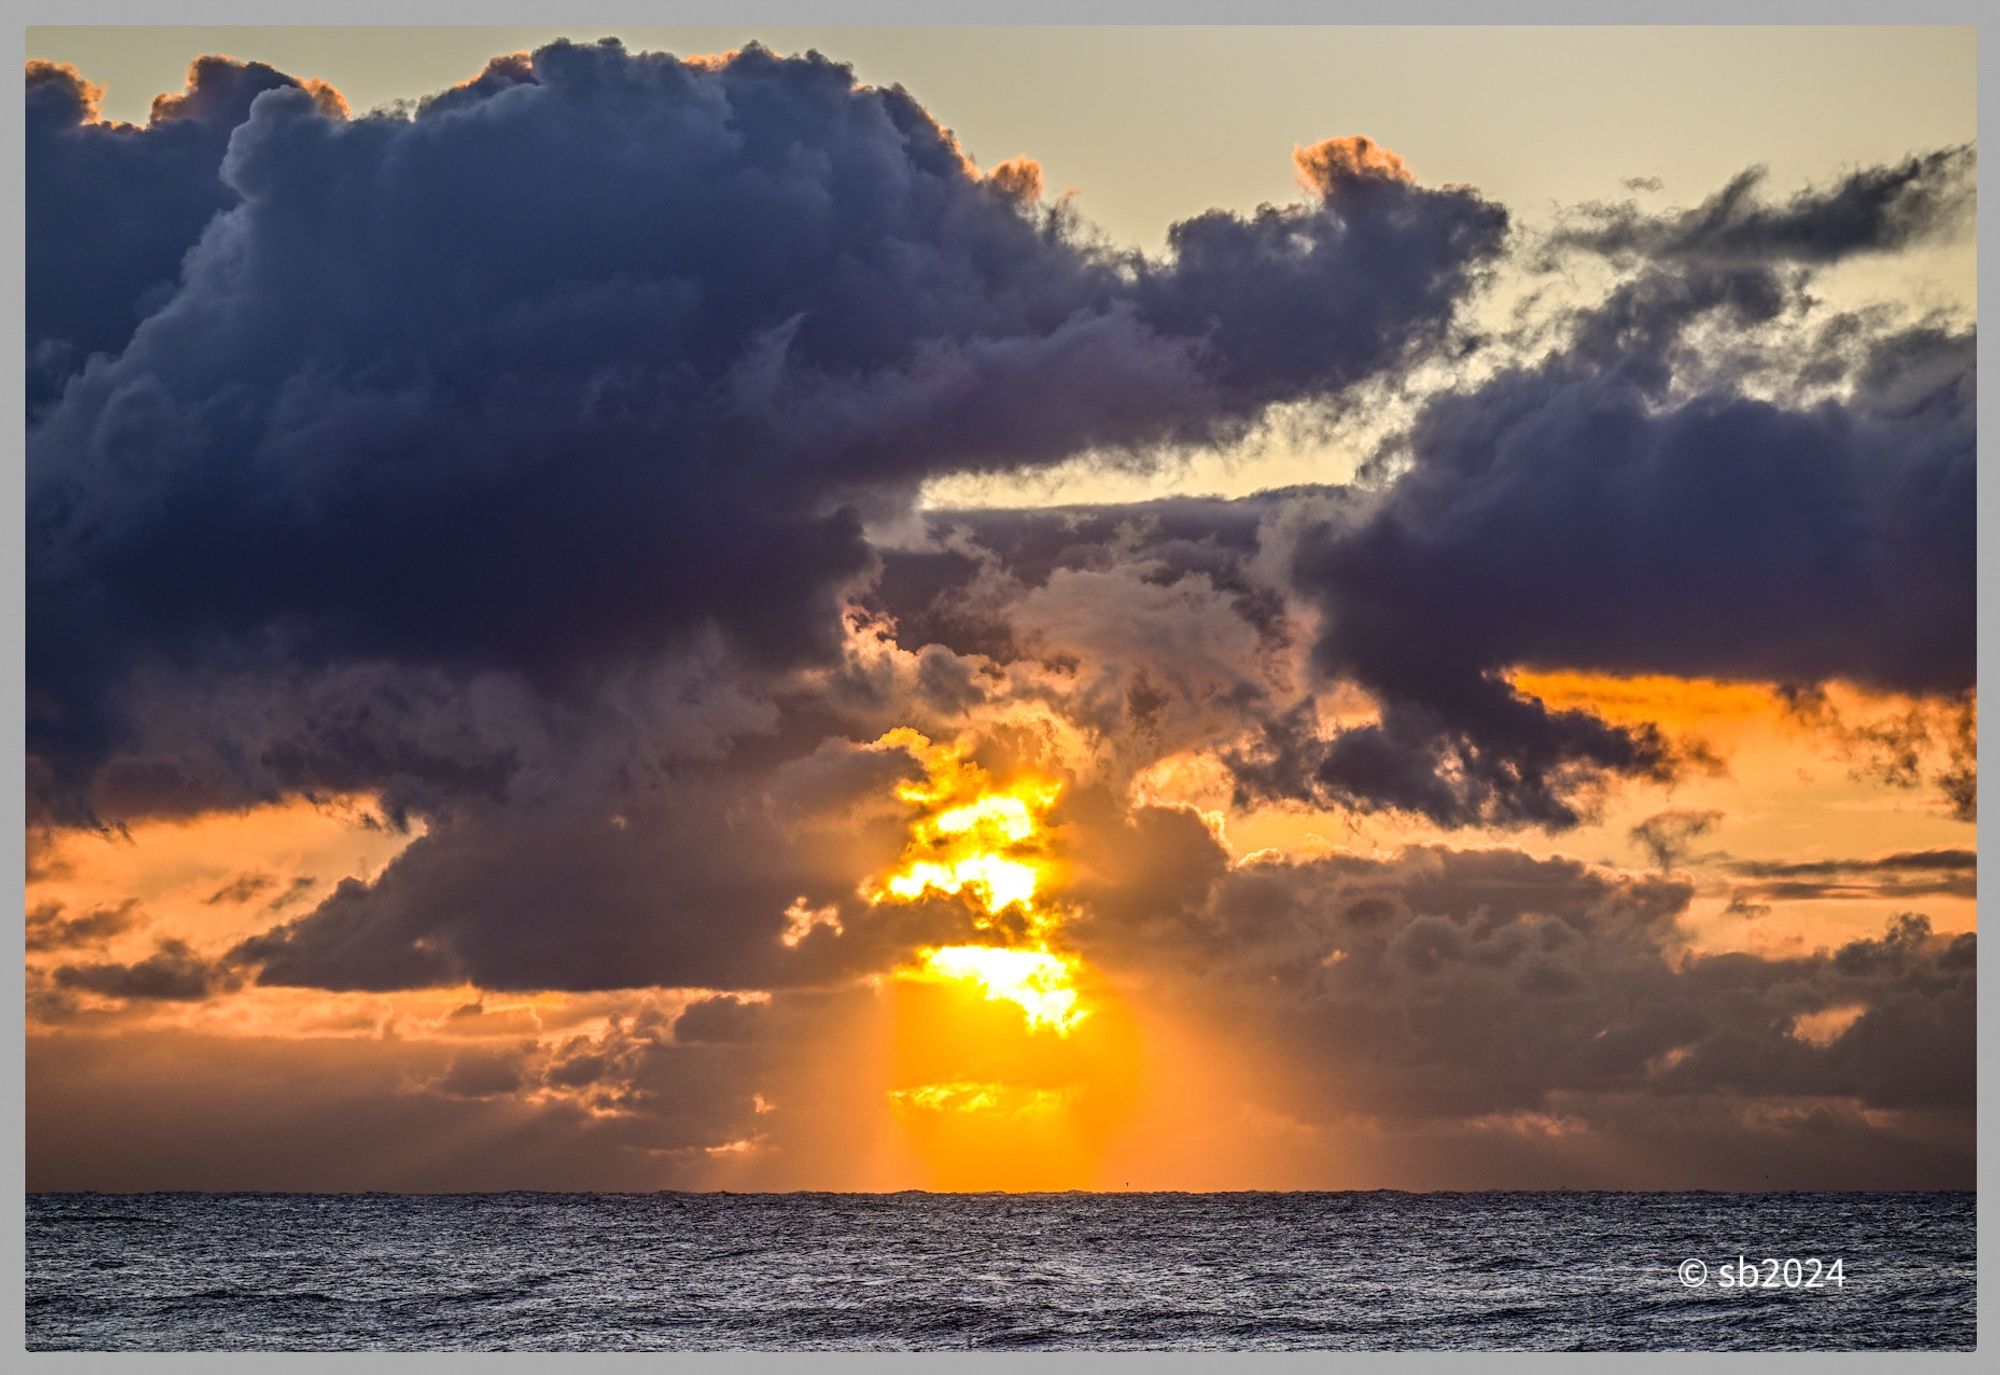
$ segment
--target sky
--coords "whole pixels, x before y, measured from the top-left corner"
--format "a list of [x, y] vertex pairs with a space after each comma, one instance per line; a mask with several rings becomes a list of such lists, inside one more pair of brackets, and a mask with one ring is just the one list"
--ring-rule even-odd
[[1970, 1188], [1975, 898], [1973, 46], [1962, 30], [627, 29], [618, 36], [523, 29], [30, 29], [27, 133], [28, 1184], [35, 1189]]

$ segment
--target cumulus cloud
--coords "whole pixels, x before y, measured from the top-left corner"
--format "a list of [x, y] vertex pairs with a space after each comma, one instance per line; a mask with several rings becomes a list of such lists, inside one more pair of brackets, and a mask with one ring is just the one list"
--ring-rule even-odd
[[1020, 203], [1033, 203], [1041, 198], [1043, 191], [1043, 174], [1039, 163], [1033, 158], [1020, 156], [1002, 161], [986, 173], [986, 180], [1009, 199]]
[[[1298, 150], [1319, 202], [1199, 216], [1174, 227], [1164, 259], [1108, 254], [1029, 205], [1027, 162], [981, 177], [927, 111], [822, 59], [744, 52], [696, 65], [605, 43], [498, 59], [477, 79], [405, 112], [352, 119], [288, 77], [206, 62], [156, 125], [238, 118], [212, 209], [178, 279], [119, 352], [84, 368], [30, 433], [31, 736], [39, 808], [68, 820], [199, 808], [375, 776], [418, 806], [506, 787], [515, 741], [451, 762], [394, 728], [375, 758], [349, 741], [228, 743], [236, 724], [195, 719], [166, 750], [146, 738], [231, 669], [283, 719], [282, 678], [378, 673], [377, 687], [435, 673], [446, 695], [473, 673], [516, 675], [534, 695], [589, 693], [604, 675], [715, 633], [743, 665], [827, 661], [845, 591], [897, 575], [863, 539], [860, 512], [905, 502], [927, 475], [1056, 461], [1087, 450], [1226, 438], [1275, 403], [1320, 399], [1439, 347], [1463, 298], [1500, 251], [1506, 215], [1470, 191], [1420, 188], [1394, 153], [1356, 137]], [[1692, 328], [1764, 326], [1787, 309], [1789, 288], [1762, 266], [1651, 267], [1575, 321], [1566, 348], [1429, 401], [1406, 436], [1392, 483], [1296, 536], [1289, 588], [1317, 612], [1316, 668], [1375, 696], [1380, 718], [1325, 738], [1260, 712], [1275, 768], [1324, 801], [1411, 811], [1445, 824], [1574, 824], [1604, 777], [1668, 778], [1685, 763], [1665, 738], [1524, 699], [1499, 676], [1517, 664], [1867, 682], [1926, 691], [1969, 681], [1969, 506], [1948, 493], [1971, 482], [1970, 334], [1861, 340], [1847, 397], [1800, 406], [1675, 387]], [[1949, 151], [1853, 184], [1923, 187], [1963, 169]], [[1792, 220], [1844, 221], [1861, 192], [1849, 187], [1788, 206]], [[75, 77], [41, 72], [29, 84], [86, 130]], [[1210, 547], [1211, 580], [1233, 576], [1227, 541]], [[501, 145], [519, 153], [503, 177], [482, 170]], [[1119, 689], [1144, 716], [1151, 677]], [[701, 217], [664, 213], [693, 196]]]
[[1300, 540], [1293, 574], [1324, 617], [1314, 656], [1325, 673], [1355, 679], [1382, 699], [1382, 721], [1333, 740], [1318, 771], [1320, 785], [1335, 797], [1420, 812], [1440, 821], [1572, 823], [1580, 785], [1597, 775], [1666, 776], [1675, 760], [1655, 735], [1544, 707], [1509, 688], [1502, 672], [1520, 666], [1816, 683], [1832, 678], [1916, 693], [1960, 693], [1972, 685], [1974, 431], [1971, 336], [1920, 396], [1893, 399], [1867, 375], [1848, 397], [1792, 406], [1720, 389], [1680, 395], [1674, 387], [1673, 353], [1695, 319], [1767, 317], [1784, 298], [1773, 280], [1680, 278], [1639, 281], [1582, 320], [1569, 349], [1428, 402], [1406, 438], [1404, 467], [1366, 519], [1323, 525]]
[[1372, 180], [1412, 182], [1414, 175], [1403, 158], [1392, 150], [1382, 147], [1366, 136], [1357, 135], [1328, 139], [1312, 145], [1296, 147], [1293, 154], [1295, 170], [1301, 185], [1310, 191], [1329, 199], [1339, 195], [1347, 185]]
[[[1003, 657], [1026, 655], [1015, 607], [1066, 570], [1131, 565], [1148, 585], [1170, 586], [1198, 570], [1233, 595], [1236, 614], [1268, 636], [1310, 635], [1309, 667], [1324, 687], [1358, 686], [1376, 702], [1376, 717], [1332, 729], [1279, 694], [1243, 703], [1249, 742], [1231, 752], [1243, 795], [1406, 812], [1442, 825], [1570, 827], [1591, 814], [1609, 781], [1664, 780], [1715, 765], [1699, 748], [1644, 724], [1612, 724], [1586, 711], [1553, 709], [1512, 686], [1519, 667], [1760, 680], [1785, 684], [1799, 715], [1839, 735], [1858, 773], [1901, 784], [1935, 783], [1961, 817], [1974, 807], [1972, 663], [1974, 408], [1972, 333], [1933, 328], [1841, 331], [1843, 392], [1781, 399], [1749, 394], [1699, 366], [1704, 330], [1758, 341], [1801, 307], [1794, 288], [1766, 270], [1647, 270], [1569, 321], [1562, 345], [1535, 361], [1500, 368], [1480, 384], [1435, 393], [1391, 445], [1384, 477], [1376, 485], [1268, 493], [1234, 502], [1179, 500], [1123, 508], [939, 515], [933, 547], [887, 557], [877, 592], [912, 638]], [[1835, 679], [1918, 696], [1904, 720], [1841, 725], [1818, 685]], [[1137, 604], [1101, 587], [1099, 604]]]
[[[405, 114], [338, 119], [310, 92], [278, 81], [250, 103], [206, 192], [210, 214], [177, 279], [118, 352], [83, 367], [30, 433], [35, 749], [72, 777], [137, 728], [111, 700], [139, 665], [228, 651], [305, 663], [381, 658], [460, 671], [501, 668], [556, 687], [716, 627], [748, 661], [782, 664], [825, 655], [839, 632], [837, 589], [870, 568], [857, 510], [907, 499], [927, 475], [1048, 463], [1085, 451], [1227, 438], [1275, 403], [1329, 398], [1434, 341], [1500, 240], [1505, 214], [1472, 192], [1387, 185], [1339, 206], [1269, 207], [1250, 220], [1218, 211], [1175, 228], [1173, 253], [1159, 262], [1102, 252], [1023, 204], [1021, 170], [982, 180], [932, 117], [900, 90], [860, 87], [845, 66], [751, 49], [699, 65], [606, 44], [554, 44]], [[73, 213], [39, 189], [74, 170], [54, 144], [30, 178], [54, 243]], [[167, 126], [190, 120], [205, 102], [162, 110]]]
[[299, 80], [260, 63], [209, 55], [190, 64], [185, 91], [157, 98], [145, 126], [105, 121], [98, 112], [103, 92], [68, 65], [31, 60], [26, 67], [25, 153], [29, 194], [26, 212], [26, 325], [31, 409], [49, 401], [93, 353], [115, 353], [128, 342], [139, 323], [172, 293], [184, 256], [213, 217], [236, 203], [236, 195], [218, 174], [232, 130], [244, 122], [256, 97], [269, 90], [297, 87], [330, 116], [346, 113], [338, 93], [322, 83]]

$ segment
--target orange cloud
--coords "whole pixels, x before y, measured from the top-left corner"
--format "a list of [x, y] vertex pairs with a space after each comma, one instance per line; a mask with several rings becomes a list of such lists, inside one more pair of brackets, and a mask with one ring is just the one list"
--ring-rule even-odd
[[[177, 93], [162, 93], [154, 98], [150, 112], [150, 122], [157, 123], [194, 115], [204, 93], [204, 86], [211, 90], [226, 86], [229, 77], [254, 64], [223, 54], [211, 54], [196, 58], [188, 67], [185, 89]], [[350, 113], [348, 102], [338, 90], [325, 81], [312, 78], [297, 78], [299, 85], [311, 95], [317, 108], [330, 117], [345, 119]]]
[[1023, 154], [1003, 161], [986, 174], [985, 180], [1009, 200], [1021, 204], [1031, 203], [1040, 199], [1044, 186], [1043, 173], [1038, 161]]
[[1374, 180], [1414, 182], [1414, 174], [1401, 156], [1363, 134], [1328, 139], [1310, 146], [1295, 146], [1293, 154], [1296, 175], [1303, 188], [1325, 199], [1332, 199], [1342, 186], [1355, 181]]

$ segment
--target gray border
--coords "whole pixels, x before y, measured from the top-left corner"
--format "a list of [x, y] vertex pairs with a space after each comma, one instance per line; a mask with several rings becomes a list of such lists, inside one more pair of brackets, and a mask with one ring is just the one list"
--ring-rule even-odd
[[[1965, 0], [1684, 0], [1623, 5], [1612, 15], [1587, 0], [1341, 0], [1011, 0], [658, 0], [641, 6], [625, 0], [555, 20], [571, 27], [682, 23], [1035, 24], [1564, 24], [1951, 24], [1977, 29], [1983, 7]], [[46, 0], [21, 5], [7, 39], [12, 62], [24, 61], [26, 24], [455, 24], [471, 26], [548, 23], [552, 5], [450, 0], [347, 0], [337, 5], [298, 5], [286, 0], [181, 0], [168, 12], [143, 0], [93, 0], [85, 15]], [[11, 781], [0, 792], [0, 827], [24, 834], [24, 648], [23, 339], [18, 328], [7, 335], [7, 384], [16, 421], [4, 433], [11, 478], [0, 488], [6, 645], [12, 666], [3, 683], [5, 711], [16, 726], [0, 747]], [[5, 1029], [9, 1054], [0, 1063], [9, 1127], [0, 1141], [18, 1186], [5, 1194], [4, 1263], [8, 1288], [4, 1349], [24, 1351], [25, 1046], [23, 965], [0, 960], [0, 973], [13, 1014]], [[339, 1368], [359, 1362], [429, 1370], [500, 1364], [523, 1370], [546, 1368], [550, 1357], [520, 1353], [388, 1353], [370, 1356], [173, 1353], [147, 1357], [171, 1370], [264, 1369], [271, 1364]], [[1103, 1368], [1137, 1362], [1257, 1361], [1261, 1368], [1324, 1369], [1329, 1359], [1320, 1352], [1221, 1357], [1187, 1354], [991, 1353], [983, 1367]], [[785, 1368], [804, 1353], [678, 1354], [604, 1353], [556, 1359], [621, 1362], [628, 1370], [666, 1364], [737, 1371]], [[1980, 997], [1979, 1188], [1992, 1183], [1996, 1008], [1990, 995]], [[1772, 1365], [1838, 1364], [1848, 1368], [1890, 1361], [1969, 1365], [1972, 1354], [1757, 1353]], [[2000, 557], [1989, 538], [2000, 504], [2000, 489], [1980, 485], [1978, 577], [1982, 590], [2000, 580]], [[22, 146], [17, 126], [0, 145], [13, 224], [21, 223]], [[1989, 1215], [1979, 1228], [1979, 1326], [1991, 1331], [1996, 1302], [1987, 1261], [1994, 1226]], [[2000, 667], [1996, 601], [1980, 607], [1978, 665], [1983, 679]], [[1343, 1354], [1364, 1366], [1461, 1365], [1452, 1352]], [[118, 1358], [100, 1354], [28, 1353], [23, 1368], [90, 1369]], [[25, 245], [18, 231], [10, 240], [6, 291], [15, 319], [21, 312]], [[868, 1369], [895, 1357], [864, 1352], [821, 1354], [815, 1368]], [[1546, 1357], [1533, 1353], [1463, 1354], [1502, 1371], [1537, 1369]], [[0, 885], [22, 894], [25, 852], [9, 845]], [[1632, 1353], [1634, 1361], [1731, 1362], [1724, 1353]], [[1979, 409], [1990, 410], [2000, 386], [1984, 365], [1977, 380]], [[2000, 230], [1982, 220], [1977, 246], [1992, 253]], [[1983, 143], [1995, 116], [1986, 105], [1978, 123]], [[1989, 85], [1991, 56], [1981, 55], [1979, 85]], [[1982, 836], [1982, 868], [2000, 844]], [[1991, 759], [1995, 732], [1984, 731], [1981, 753]], [[18, 906], [9, 916], [17, 932], [25, 916]], [[6, 118], [14, 126], [21, 107], [10, 105]], [[1978, 292], [1982, 308], [1995, 288]]]

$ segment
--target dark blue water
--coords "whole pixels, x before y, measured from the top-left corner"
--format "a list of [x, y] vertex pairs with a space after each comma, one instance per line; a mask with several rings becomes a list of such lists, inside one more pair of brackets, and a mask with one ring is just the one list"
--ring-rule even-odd
[[[32, 1349], [626, 1349], [1059, 1347], [1064, 1348], [1962, 1349], [1974, 1346], [1974, 1195], [1966, 1194], [1363, 1194], [733, 1195], [31, 1195], [27, 1201], [27, 1340]], [[1720, 1287], [1720, 1266], [1739, 1255], [1820, 1261], [1821, 1284], [1746, 1289]], [[1689, 1288], [1676, 1271], [1690, 1257], [1711, 1267], [1706, 1283]], [[1832, 1285], [1823, 1268], [1838, 1258], [1843, 1282]]]

